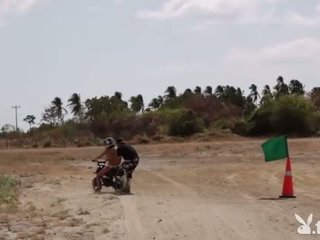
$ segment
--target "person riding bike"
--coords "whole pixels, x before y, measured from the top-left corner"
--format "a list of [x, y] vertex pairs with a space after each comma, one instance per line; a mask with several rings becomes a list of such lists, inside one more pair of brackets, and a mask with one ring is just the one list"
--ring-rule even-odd
[[91, 161], [95, 162], [99, 159], [105, 156], [107, 161], [108, 161], [108, 165], [98, 172], [96, 178], [96, 182], [97, 186], [101, 188], [102, 183], [101, 182], [102, 177], [110, 172], [111, 170], [112, 169], [119, 166], [121, 162], [121, 158], [120, 155], [119, 157], [115, 148], [116, 143], [114, 139], [112, 137], [108, 137], [104, 140], [105, 148], [105, 149], [102, 154], [101, 154], [93, 160]]
[[127, 171], [128, 173], [128, 191], [130, 191], [130, 185], [132, 178], [132, 174], [134, 170], [135, 170], [139, 163], [139, 156], [136, 150], [130, 145], [125, 142], [123, 138], [119, 138], [118, 140], [117, 138], [117, 146], [118, 146], [117, 150], [117, 154], [118, 156], [123, 158], [124, 160], [124, 162], [122, 164]]

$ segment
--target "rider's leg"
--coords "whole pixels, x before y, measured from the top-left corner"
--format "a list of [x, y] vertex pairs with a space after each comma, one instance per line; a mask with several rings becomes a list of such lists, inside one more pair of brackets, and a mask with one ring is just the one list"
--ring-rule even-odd
[[131, 188], [132, 174], [136, 167], [137, 167], [138, 163], [133, 163], [135, 164], [130, 164], [129, 169], [128, 167], [127, 182], [127, 190], [126, 188], [127, 193], [131, 193]]
[[102, 177], [108, 173], [111, 169], [112, 168], [108, 166], [106, 167], [105, 167], [102, 169], [97, 173], [96, 180], [97, 186], [101, 187], [101, 183], [102, 185], [101, 181]]
[[131, 164], [128, 170], [128, 179], [132, 180], [130, 179], [132, 179], [132, 174], [133, 172], [136, 168], [138, 164], [139, 163], [133, 163], [135, 164]]

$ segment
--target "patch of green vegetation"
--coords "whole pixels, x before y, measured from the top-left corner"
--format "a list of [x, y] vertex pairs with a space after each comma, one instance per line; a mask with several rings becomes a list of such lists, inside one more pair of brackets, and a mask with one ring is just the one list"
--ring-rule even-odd
[[14, 177], [8, 176], [0, 176], [0, 204], [5, 204], [12, 205], [16, 202], [17, 198], [17, 193], [18, 181]]

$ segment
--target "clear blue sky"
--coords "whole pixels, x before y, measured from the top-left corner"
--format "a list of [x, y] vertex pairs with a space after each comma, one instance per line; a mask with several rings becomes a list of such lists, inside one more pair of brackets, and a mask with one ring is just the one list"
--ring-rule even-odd
[[143, 94], [147, 104], [151, 98], [163, 93], [167, 86], [174, 85], [180, 93], [186, 88], [213, 86], [230, 84], [241, 87], [246, 92], [251, 83], [257, 84], [260, 89], [266, 84], [274, 85], [276, 79], [280, 74], [288, 81], [294, 78], [303, 82], [307, 89], [320, 85], [320, 0], [297, 0], [102, 0], [0, 0], [0, 81], [1, 85], [0, 106], [0, 127], [6, 123], [14, 124], [14, 112], [11, 105], [21, 105], [19, 112], [19, 120], [23, 128], [28, 128], [21, 120], [28, 114], [34, 114], [40, 122], [42, 110], [57, 96], [62, 98], [65, 105], [72, 93], [80, 93], [83, 99], [97, 96], [110, 95], [117, 91], [122, 92], [126, 101], [131, 95]]

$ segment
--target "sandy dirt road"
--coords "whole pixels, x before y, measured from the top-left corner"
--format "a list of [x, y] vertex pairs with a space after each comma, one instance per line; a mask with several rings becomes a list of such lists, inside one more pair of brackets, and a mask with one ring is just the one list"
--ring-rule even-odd
[[[315, 225], [320, 218], [320, 191], [318, 187], [320, 172], [319, 163], [320, 143], [319, 139], [302, 139], [290, 141], [291, 152], [297, 199], [281, 200], [277, 198], [281, 192], [285, 161], [264, 163], [260, 147], [261, 141], [244, 140], [219, 142], [140, 146], [138, 148], [142, 156], [141, 164], [135, 173], [132, 191], [133, 195], [119, 196], [115, 195], [112, 189], [104, 189], [101, 194], [95, 194], [91, 191], [92, 163], [79, 158], [55, 162], [38, 160], [23, 162], [24, 166], [20, 170], [5, 162], [6, 153], [0, 153], [2, 171], [15, 173], [21, 179], [21, 192], [19, 198], [18, 212], [2, 211], [0, 221], [0, 239], [44, 239], [48, 240], [81, 239], [87, 240], [118, 239], [146, 240], [153, 239], [163, 240], [224, 239], [250, 240], [263, 239], [307, 239], [297, 233], [298, 223], [294, 217], [295, 212], [306, 219], [311, 212], [315, 215], [311, 230], [317, 231]], [[316, 233], [311, 239], [320, 238]], [[92, 153], [100, 151], [91, 148]]]

